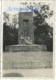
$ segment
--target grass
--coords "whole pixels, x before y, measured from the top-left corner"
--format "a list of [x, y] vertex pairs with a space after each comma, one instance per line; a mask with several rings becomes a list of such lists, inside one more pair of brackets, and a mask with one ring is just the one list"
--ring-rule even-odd
[[3, 55], [3, 68], [6, 69], [33, 69], [46, 68], [52, 68], [53, 64], [52, 66], [53, 62], [53, 53], [51, 52], [47, 52], [43, 51], [45, 52], [35, 51], [37, 52], [4, 52]]

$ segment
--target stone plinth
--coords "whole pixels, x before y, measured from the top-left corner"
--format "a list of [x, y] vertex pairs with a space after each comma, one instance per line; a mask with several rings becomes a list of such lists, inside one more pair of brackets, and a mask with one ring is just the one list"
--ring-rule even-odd
[[47, 49], [45, 45], [12, 45], [10, 46], [6, 46], [5, 50], [10, 52], [14, 52], [23, 51], [46, 51]]

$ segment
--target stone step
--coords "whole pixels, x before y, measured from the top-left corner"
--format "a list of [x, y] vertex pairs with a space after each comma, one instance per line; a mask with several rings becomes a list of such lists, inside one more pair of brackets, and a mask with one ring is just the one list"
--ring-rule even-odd
[[47, 51], [46, 45], [9, 45], [11, 46], [6, 46], [5, 51], [13, 52], [22, 51]]

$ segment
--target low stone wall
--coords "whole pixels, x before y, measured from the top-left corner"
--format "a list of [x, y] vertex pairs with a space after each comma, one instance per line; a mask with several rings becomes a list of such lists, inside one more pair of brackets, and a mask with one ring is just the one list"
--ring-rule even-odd
[[47, 50], [46, 45], [9, 45], [11, 46], [6, 46], [5, 51], [13, 52], [22, 51], [46, 51]]

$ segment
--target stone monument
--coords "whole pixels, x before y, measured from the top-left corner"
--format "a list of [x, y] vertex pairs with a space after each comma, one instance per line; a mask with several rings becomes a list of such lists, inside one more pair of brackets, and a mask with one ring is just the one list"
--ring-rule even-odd
[[18, 35], [18, 45], [12, 45], [6, 46], [6, 51], [45, 51], [46, 50], [46, 46], [44, 45], [38, 45], [34, 44], [34, 35], [33, 22], [33, 12], [19, 12], [19, 22]]
[[33, 12], [20, 12], [19, 15], [19, 24], [18, 37], [18, 44], [24, 44], [22, 45], [27, 44], [33, 44], [34, 42], [34, 36], [33, 23]]

